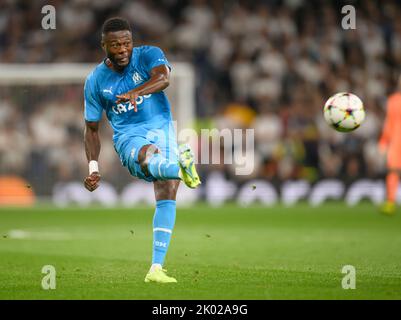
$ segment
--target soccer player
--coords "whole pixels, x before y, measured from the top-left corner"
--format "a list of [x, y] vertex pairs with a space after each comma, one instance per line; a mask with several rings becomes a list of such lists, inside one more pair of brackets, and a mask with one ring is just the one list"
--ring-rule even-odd
[[395, 213], [395, 204], [401, 170], [401, 75], [398, 82], [398, 91], [389, 96], [387, 103], [386, 117], [382, 133], [379, 142], [379, 148], [382, 153], [387, 152], [387, 165], [386, 188], [386, 201], [382, 207], [382, 212], [390, 215]]
[[189, 188], [197, 188], [201, 183], [194, 164], [194, 156], [189, 146], [183, 145], [177, 146], [169, 102], [163, 90], [169, 85], [170, 65], [161, 49], [153, 46], [145, 46], [133, 47], [132, 31], [128, 22], [119, 17], [106, 20], [103, 25], [101, 45], [105, 53], [106, 57], [92, 72], [86, 79], [84, 90], [84, 114], [86, 126], [84, 134], [85, 150], [89, 165], [89, 174], [84, 180], [84, 185], [89, 191], [93, 191], [99, 186], [100, 178], [98, 159], [100, 151], [99, 124], [104, 110], [108, 120], [113, 129], [113, 143], [122, 163], [132, 175], [149, 182], [153, 182], [156, 202], [156, 208], [153, 221], [153, 247], [152, 264], [144, 282], [171, 283], [177, 280], [167, 275], [163, 265], [174, 226], [176, 213], [176, 193], [181, 179]]

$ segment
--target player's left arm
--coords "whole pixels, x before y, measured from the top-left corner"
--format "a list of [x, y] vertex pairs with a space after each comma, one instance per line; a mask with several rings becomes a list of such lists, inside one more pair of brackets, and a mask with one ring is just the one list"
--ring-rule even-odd
[[137, 111], [136, 100], [139, 96], [155, 93], [162, 91], [168, 87], [169, 85], [170, 74], [170, 70], [168, 66], [164, 64], [151, 68], [150, 75], [150, 79], [146, 82], [132, 90], [120, 95], [117, 95], [118, 101], [117, 99], [116, 103], [126, 102], [130, 101], [133, 106], [135, 111]]

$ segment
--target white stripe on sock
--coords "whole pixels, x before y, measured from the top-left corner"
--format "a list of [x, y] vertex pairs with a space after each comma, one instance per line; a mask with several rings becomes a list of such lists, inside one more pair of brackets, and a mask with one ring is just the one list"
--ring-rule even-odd
[[171, 234], [172, 232], [172, 230], [164, 228], [155, 228], [154, 227], [153, 232], [158, 231], [166, 232]]
[[160, 166], [163, 164], [161, 163], [167, 162], [167, 159], [163, 159], [163, 160], [159, 162], [158, 169], [159, 176], [162, 178], [164, 178], [162, 174], [161, 175]]

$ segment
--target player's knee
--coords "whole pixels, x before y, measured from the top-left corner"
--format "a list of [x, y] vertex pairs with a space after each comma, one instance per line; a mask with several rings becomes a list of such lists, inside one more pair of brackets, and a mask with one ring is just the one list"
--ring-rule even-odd
[[154, 145], [150, 144], [148, 145], [146, 145], [141, 148], [138, 155], [138, 161], [142, 170], [148, 177], [149, 174], [148, 169], [148, 165], [150, 158], [154, 155], [152, 154], [158, 153], [160, 152], [158, 148]]

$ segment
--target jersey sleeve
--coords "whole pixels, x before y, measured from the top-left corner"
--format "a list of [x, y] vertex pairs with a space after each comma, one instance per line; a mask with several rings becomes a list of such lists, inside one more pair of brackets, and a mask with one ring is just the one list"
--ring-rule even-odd
[[93, 77], [93, 74], [86, 79], [84, 87], [84, 117], [86, 121], [97, 122], [101, 120], [103, 111], [98, 95]]
[[154, 46], [150, 46], [146, 48], [142, 54], [143, 64], [146, 71], [150, 74], [150, 71], [155, 67], [162, 65], [167, 65], [171, 71], [171, 69], [172, 69], [170, 64], [165, 56], [164, 52], [159, 48]]

